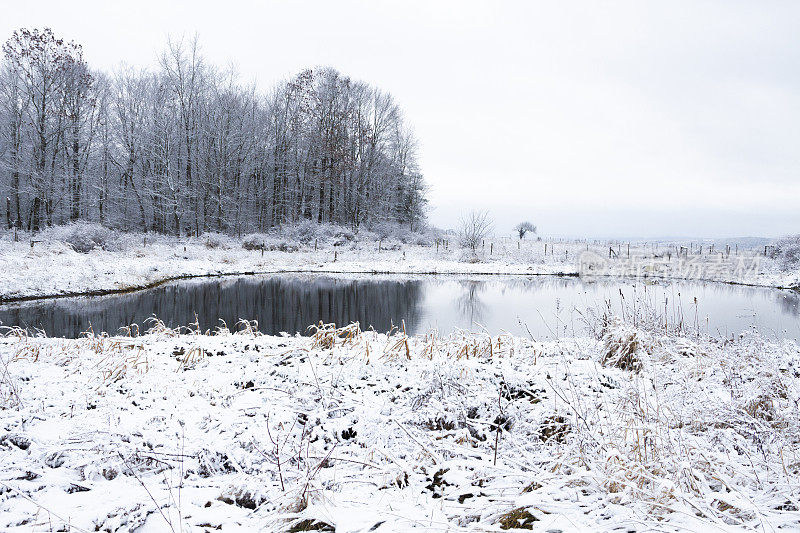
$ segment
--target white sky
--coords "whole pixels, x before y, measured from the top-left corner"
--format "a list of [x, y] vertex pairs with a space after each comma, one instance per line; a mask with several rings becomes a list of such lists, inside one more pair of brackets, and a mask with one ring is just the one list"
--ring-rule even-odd
[[518, 220], [531, 219], [545, 235], [630, 237], [667, 236], [773, 236], [800, 231], [800, 2], [680, 1], [579, 2], [285, 1], [39, 1], [24, 2], [4, 0], [0, 13], [0, 40], [19, 27], [50, 26], [56, 33], [81, 43], [92, 67], [110, 70], [123, 61], [135, 66], [154, 66], [168, 36], [199, 34], [204, 55], [219, 67], [234, 62], [245, 81], [255, 79], [263, 90], [305, 67], [327, 65], [393, 93], [419, 137], [423, 170], [431, 186], [431, 222], [442, 227], [454, 226], [462, 212], [476, 207], [491, 210], [498, 232], [508, 231]]

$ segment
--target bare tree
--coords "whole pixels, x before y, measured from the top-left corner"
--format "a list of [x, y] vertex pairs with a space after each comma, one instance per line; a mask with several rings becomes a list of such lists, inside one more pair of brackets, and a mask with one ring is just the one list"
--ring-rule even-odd
[[530, 222], [526, 221], [518, 224], [513, 229], [518, 233], [520, 240], [523, 239], [528, 232], [536, 234], [537, 230], [536, 226]]
[[19, 30], [5, 43], [0, 71], [0, 198], [6, 197], [5, 224], [38, 229], [42, 225], [89, 219], [120, 228], [168, 233], [218, 231], [240, 234], [303, 221], [349, 225], [354, 229], [387, 221], [417, 229], [424, 224], [427, 186], [418, 164], [415, 140], [391, 94], [352, 79], [331, 68], [306, 69], [262, 96], [253, 85], [241, 86], [234, 71], [221, 71], [204, 62], [197, 39], [169, 41], [155, 71], [134, 71], [124, 68], [111, 76], [91, 70], [83, 60], [81, 46], [58, 38], [51, 30]]
[[65, 106], [71, 72], [83, 67], [82, 51], [80, 45], [57, 38], [50, 29], [41, 30], [20, 29], [3, 46], [4, 57], [20, 81], [22, 91], [28, 102], [27, 112], [28, 135], [32, 145], [31, 156], [33, 161], [29, 178], [33, 193], [32, 207], [28, 223], [29, 229], [38, 230], [43, 217], [50, 226], [54, 223], [56, 211], [65, 195], [58, 189], [64, 169], [59, 167], [64, 149], [66, 131]]
[[458, 231], [459, 241], [462, 247], [468, 248], [474, 251], [478, 248], [491, 231], [493, 226], [493, 222], [489, 215], [488, 211], [482, 210], [474, 210], [462, 216]]
[[27, 111], [28, 100], [22, 89], [22, 85], [19, 75], [11, 65], [4, 65], [0, 73], [0, 121], [0, 147], [4, 148], [0, 153], [0, 169], [5, 174], [9, 175], [8, 199], [6, 205], [6, 217], [8, 227], [14, 226], [20, 228], [22, 223], [20, 177], [23, 171], [23, 127]]

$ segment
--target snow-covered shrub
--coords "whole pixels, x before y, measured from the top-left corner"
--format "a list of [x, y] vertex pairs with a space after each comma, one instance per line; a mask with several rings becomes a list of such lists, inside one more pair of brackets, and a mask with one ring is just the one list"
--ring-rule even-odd
[[300, 247], [297, 243], [291, 242], [283, 238], [276, 237], [272, 235], [260, 233], [254, 233], [246, 236], [243, 241], [242, 247], [247, 250], [262, 250], [271, 251], [294, 252], [298, 251]]
[[255, 234], [246, 235], [243, 240], [242, 245], [244, 249], [249, 251], [258, 250], [265, 248], [265, 244], [269, 236], [265, 234], [253, 233]]
[[775, 243], [772, 256], [778, 260], [782, 268], [787, 270], [800, 266], [800, 234], [783, 237]]
[[604, 366], [609, 366], [628, 371], [639, 372], [642, 366], [640, 353], [647, 350], [649, 342], [645, 333], [629, 325], [623, 323], [619, 317], [614, 317], [610, 320], [603, 336], [603, 345], [600, 363]]
[[308, 243], [314, 240], [319, 234], [319, 226], [310, 220], [304, 220], [295, 225], [285, 228], [285, 232], [286, 236], [304, 243]]
[[76, 222], [65, 225], [52, 227], [45, 230], [40, 234], [40, 238], [44, 240], [65, 242], [70, 245], [76, 252], [83, 253], [87, 253], [96, 248], [107, 249], [111, 248], [117, 239], [117, 235], [111, 230], [99, 224], [86, 222]]
[[474, 251], [481, 245], [491, 232], [493, 227], [493, 222], [488, 211], [473, 211], [463, 216], [460, 222], [458, 233], [459, 243], [462, 247], [470, 249]]
[[376, 240], [393, 240], [405, 244], [409, 244], [421, 246], [432, 246], [437, 238], [439, 238], [439, 231], [432, 228], [426, 228], [422, 231], [412, 231], [406, 226], [392, 222], [382, 221], [376, 223], [369, 227], [369, 232], [375, 235]]
[[398, 229], [399, 229], [397, 224], [386, 221], [380, 221], [375, 223], [369, 227], [369, 231], [375, 234], [380, 240], [385, 240], [391, 237], [396, 238], [399, 232]]
[[203, 237], [205, 246], [210, 249], [230, 249], [230, 238], [225, 235], [217, 233], [207, 233], [203, 235]]
[[297, 242], [308, 245], [318, 241], [320, 245], [325, 244], [332, 246], [339, 246], [355, 240], [355, 235], [352, 231], [345, 227], [327, 223], [319, 224], [309, 220], [303, 220], [294, 225], [285, 226], [281, 227], [279, 236], [284, 238], [289, 242]]

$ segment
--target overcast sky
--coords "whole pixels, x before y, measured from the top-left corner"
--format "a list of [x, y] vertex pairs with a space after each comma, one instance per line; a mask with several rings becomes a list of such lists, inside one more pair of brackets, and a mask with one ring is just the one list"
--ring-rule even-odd
[[135, 66], [154, 67], [168, 36], [199, 35], [204, 55], [220, 67], [234, 62], [245, 81], [256, 80], [262, 90], [308, 66], [327, 65], [393, 93], [419, 137], [423, 170], [431, 187], [431, 221], [442, 227], [455, 226], [460, 213], [475, 208], [489, 209], [501, 234], [519, 220], [530, 219], [544, 235], [631, 237], [672, 236], [775, 236], [800, 230], [800, 2], [737, 1], [577, 2], [287, 1], [49, 1], [31, 2], [4, 2], [0, 24], [3, 41], [18, 27], [50, 26], [56, 33], [83, 44], [86, 58], [94, 68], [111, 70], [123, 61]]

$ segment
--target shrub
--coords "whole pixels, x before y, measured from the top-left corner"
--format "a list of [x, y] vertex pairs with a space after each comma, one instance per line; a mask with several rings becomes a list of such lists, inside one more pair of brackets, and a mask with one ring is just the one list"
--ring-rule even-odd
[[265, 249], [265, 243], [268, 236], [264, 234], [251, 234], [246, 236], [245, 236], [242, 243], [242, 247], [246, 250], [252, 251], [255, 250], [260, 250], [263, 246]]
[[489, 236], [490, 232], [492, 231], [493, 223], [487, 211], [472, 211], [462, 217], [460, 224], [458, 233], [460, 246], [468, 248], [474, 251], [480, 246], [485, 238]]
[[603, 337], [603, 349], [601, 359], [601, 365], [615, 367], [623, 370], [637, 372], [641, 370], [642, 364], [639, 353], [646, 348], [647, 343], [642, 332], [630, 326], [624, 324], [617, 316], [610, 320]]
[[96, 248], [109, 249], [116, 241], [116, 234], [111, 230], [99, 224], [86, 222], [78, 222], [60, 226], [49, 228], [39, 235], [45, 240], [58, 241], [63, 242], [71, 246], [76, 252], [83, 253], [87, 253]]
[[241, 246], [247, 250], [259, 250], [263, 249], [267, 251], [295, 252], [299, 250], [299, 245], [268, 234], [252, 234], [245, 237]]
[[788, 270], [800, 266], [800, 234], [783, 237], [775, 243], [772, 256], [778, 260], [782, 268]]
[[204, 239], [204, 243], [207, 248], [212, 249], [229, 249], [230, 247], [229, 241], [230, 241], [229, 237], [218, 233], [207, 233], [203, 235]]

